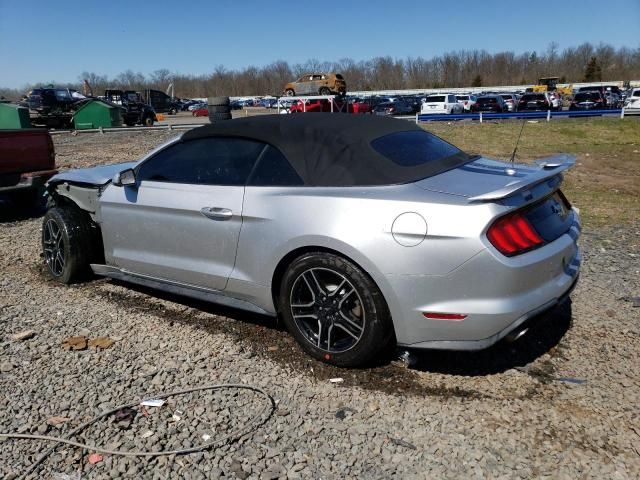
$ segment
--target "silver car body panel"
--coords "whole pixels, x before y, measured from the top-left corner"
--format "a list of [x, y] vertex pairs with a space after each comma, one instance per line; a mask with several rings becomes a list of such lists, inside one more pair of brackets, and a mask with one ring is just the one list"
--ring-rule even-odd
[[[101, 226], [107, 263], [137, 273], [217, 290], [223, 290], [234, 266], [236, 250], [242, 221], [242, 207], [244, 187], [223, 187], [203, 185], [189, 185], [144, 181], [137, 187], [118, 187], [111, 185], [105, 190], [101, 198]], [[211, 219], [201, 212], [206, 208], [223, 208], [231, 211], [231, 216], [222, 220]]]
[[[316, 249], [334, 251], [358, 264], [377, 284], [388, 304], [398, 344], [416, 347], [474, 349], [489, 346], [535, 313], [551, 306], [571, 289], [579, 273], [580, 255], [577, 245], [580, 228], [577, 212], [571, 210], [572, 226], [568, 232], [542, 247], [514, 257], [502, 256], [485, 237], [488, 226], [497, 218], [517, 208], [533, 203], [556, 191], [562, 178], [560, 173], [572, 163], [564, 157], [547, 159], [547, 165], [515, 165], [481, 158], [457, 168], [411, 184], [373, 187], [236, 187], [174, 184], [143, 181], [136, 187], [122, 187], [110, 184], [103, 187], [95, 217], [101, 228], [107, 265], [93, 265], [97, 273], [262, 313], [276, 315], [272, 284], [277, 266], [290, 255]], [[422, 312], [462, 313], [468, 316], [462, 321], [429, 320]], [[229, 211], [229, 216], [212, 218], [202, 213], [202, 208]], [[53, 179], [59, 183], [70, 178], [61, 176]]]

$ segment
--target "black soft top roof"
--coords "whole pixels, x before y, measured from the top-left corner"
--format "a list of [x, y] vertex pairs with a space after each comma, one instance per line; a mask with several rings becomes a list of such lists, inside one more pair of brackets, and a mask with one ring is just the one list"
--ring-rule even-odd
[[236, 119], [199, 127], [183, 134], [182, 140], [220, 136], [252, 139], [267, 143], [279, 149], [289, 161], [306, 185], [319, 186], [344, 186], [385, 185], [407, 183], [431, 176], [467, 162], [469, 158], [465, 153], [413, 166], [402, 166], [376, 151], [371, 145], [372, 140], [394, 133], [415, 131], [427, 133], [413, 122], [370, 115], [352, 115], [313, 112], [305, 114], [275, 115], [265, 115]]

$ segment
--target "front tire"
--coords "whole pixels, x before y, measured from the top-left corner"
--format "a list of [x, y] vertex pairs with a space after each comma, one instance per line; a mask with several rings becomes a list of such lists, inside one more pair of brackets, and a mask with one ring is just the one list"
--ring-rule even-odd
[[285, 92], [285, 96], [294, 96], [295, 94], [294, 90], [292, 89], [287, 89]]
[[292, 262], [282, 279], [278, 304], [287, 328], [304, 350], [314, 358], [341, 367], [354, 367], [368, 364], [389, 346], [394, 337], [388, 308], [381, 292], [371, 278], [356, 265], [347, 259], [325, 252], [313, 252], [302, 255]]
[[49, 273], [54, 280], [66, 284], [74, 283], [87, 277], [89, 270], [89, 265], [93, 250], [93, 240], [89, 225], [80, 210], [71, 208], [55, 207], [48, 210], [44, 217], [42, 229], [42, 244], [44, 259]]
[[329, 88], [327, 87], [323, 87], [319, 89], [319, 94], [322, 95], [331, 95], [331, 92]]
[[144, 117], [143, 122], [142, 122], [144, 126], [150, 127], [153, 126], [154, 122], [154, 119], [152, 115], [148, 115]]

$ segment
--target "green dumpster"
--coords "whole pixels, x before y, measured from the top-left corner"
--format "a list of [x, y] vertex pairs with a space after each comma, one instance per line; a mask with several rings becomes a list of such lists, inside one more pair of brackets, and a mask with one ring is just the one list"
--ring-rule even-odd
[[122, 119], [119, 107], [99, 100], [90, 100], [75, 112], [73, 118], [75, 129], [86, 129], [116, 127], [122, 126]]
[[0, 103], [0, 129], [10, 129], [31, 128], [29, 112], [28, 108], [13, 104], [5, 103]]

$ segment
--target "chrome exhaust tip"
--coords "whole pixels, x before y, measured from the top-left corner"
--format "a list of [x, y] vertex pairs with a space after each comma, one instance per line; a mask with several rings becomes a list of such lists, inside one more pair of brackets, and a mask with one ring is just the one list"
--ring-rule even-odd
[[519, 339], [527, 333], [529, 329], [530, 328], [526, 327], [521, 329], [517, 329], [505, 336], [505, 340], [509, 343], [513, 343]]

